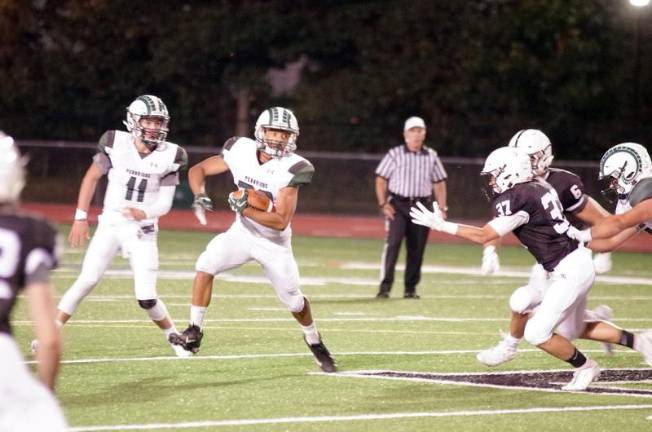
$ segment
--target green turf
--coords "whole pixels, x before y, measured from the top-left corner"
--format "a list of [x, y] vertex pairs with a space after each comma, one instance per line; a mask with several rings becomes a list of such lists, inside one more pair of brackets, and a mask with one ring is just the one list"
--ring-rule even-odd
[[[501, 389], [315, 374], [317, 370], [296, 323], [277, 300], [269, 284], [217, 281], [208, 314], [202, 351], [192, 360], [175, 359], [161, 332], [149, 321], [133, 299], [131, 279], [106, 278], [80, 307], [64, 332], [66, 361], [92, 359], [98, 362], [63, 364], [57, 392], [72, 427], [213, 421], [278, 419], [271, 423], [164, 429], [157, 430], [292, 431], [510, 431], [528, 430], [652, 431], [652, 408], [585, 412], [495, 412], [499, 410], [628, 405], [652, 405], [652, 398]], [[380, 369], [421, 372], [483, 372], [473, 352], [494, 344], [508, 324], [507, 301], [512, 290], [526, 282], [526, 278], [485, 277], [425, 272], [419, 287], [422, 300], [402, 300], [402, 272], [398, 271], [392, 299], [376, 301], [378, 269], [350, 269], [348, 263], [378, 265], [382, 244], [375, 240], [295, 238], [293, 245], [305, 281], [322, 281], [321, 285], [306, 284], [302, 289], [311, 301], [319, 329], [343, 371]], [[652, 327], [652, 292], [649, 285], [620, 285], [596, 283], [589, 306], [606, 303], [614, 308], [618, 325], [636, 329]], [[160, 238], [161, 269], [192, 272], [195, 258], [212, 236], [206, 233], [162, 232]], [[428, 245], [425, 261], [426, 265], [479, 266], [481, 252], [479, 246]], [[159, 290], [179, 328], [185, 328], [189, 308], [191, 279], [160, 279]], [[497, 368], [501, 371], [518, 370], [567, 369], [566, 364], [522, 344], [524, 351], [513, 361]], [[612, 274], [652, 278], [650, 254], [615, 254]], [[607, 368], [643, 367], [640, 356], [620, 349], [612, 358], [600, 352], [598, 344], [581, 340], [578, 345]], [[60, 296], [76, 276], [82, 256], [78, 251], [67, 251], [53, 281]], [[522, 248], [506, 247], [500, 250], [502, 266], [527, 271], [533, 260]], [[26, 353], [31, 333], [22, 299], [14, 317], [16, 338]], [[348, 418], [344, 417], [408, 413], [422, 414], [411, 418]], [[248, 265], [229, 274], [263, 276], [257, 265]], [[631, 388], [652, 389], [650, 382], [622, 384]], [[127, 268], [126, 261], [117, 257], [112, 268]], [[293, 422], [280, 422], [281, 418], [294, 418]], [[328, 420], [313, 419], [322, 416], [333, 416]], [[469, 353], [440, 352], [465, 350]]]

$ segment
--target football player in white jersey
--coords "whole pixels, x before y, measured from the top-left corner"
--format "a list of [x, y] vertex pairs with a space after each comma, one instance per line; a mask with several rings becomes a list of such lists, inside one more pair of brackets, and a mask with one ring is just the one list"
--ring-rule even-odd
[[[98, 182], [103, 175], [107, 175], [108, 183], [102, 212], [98, 219], [98, 226], [86, 252], [80, 275], [63, 296], [58, 306], [57, 322], [62, 325], [69, 320], [81, 301], [92, 291], [119, 250], [128, 259], [133, 273], [135, 296], [140, 307], [144, 309], [155, 324], [165, 332], [166, 339], [177, 331], [163, 301], [158, 298], [156, 287], [159, 262], [157, 241], [158, 218], [168, 213], [172, 205], [175, 189], [179, 181], [179, 171], [187, 165], [187, 154], [180, 146], [166, 141], [170, 116], [166, 106], [160, 98], [150, 95], [141, 95], [127, 107], [125, 125], [128, 131], [110, 130], [103, 134], [99, 142], [99, 149], [85, 175], [81, 184], [75, 216], [68, 242], [73, 247], [83, 246], [89, 235], [87, 213]], [[169, 344], [178, 356], [189, 357], [189, 353], [178, 346]]]
[[[57, 231], [44, 220], [20, 212], [17, 205], [25, 180], [24, 160], [21, 156], [12, 138], [0, 132], [0, 431], [66, 431], [67, 427], [62, 411], [53, 395], [56, 377], [59, 370], [61, 347], [60, 333], [54, 321], [55, 305], [49, 280], [50, 272], [57, 265]], [[40, 380], [36, 380], [28, 368], [12, 335], [10, 316], [20, 293], [26, 296], [36, 335], [42, 347], [36, 354], [37, 370]]]
[[620, 211], [616, 215], [605, 218], [591, 228], [581, 231], [571, 230], [568, 234], [572, 237], [584, 242], [591, 242], [590, 247], [595, 248], [599, 240], [608, 239], [632, 227], [639, 227], [652, 234], [652, 161], [646, 147], [636, 143], [621, 143], [607, 150], [601, 159], [599, 179], [603, 185], [603, 193], [614, 193], [618, 195]]
[[193, 285], [189, 327], [180, 336], [172, 335], [170, 341], [194, 352], [198, 351], [203, 334], [204, 315], [211, 299], [214, 275], [239, 266], [250, 261], [256, 261], [261, 264], [275, 291], [278, 298], [289, 310], [302, 328], [305, 341], [315, 357], [317, 363], [324, 372], [336, 372], [336, 364], [322, 340], [313, 320], [309, 301], [300, 290], [298, 267], [291, 248], [291, 221], [297, 206], [299, 187], [310, 183], [314, 170], [309, 161], [294, 153], [299, 132], [298, 122], [293, 112], [283, 107], [272, 107], [260, 114], [255, 127], [255, 140], [244, 137], [233, 137], [226, 141], [219, 156], [213, 156], [192, 167], [188, 173], [189, 184], [194, 194], [196, 211], [211, 210], [213, 205], [205, 192], [205, 177], [230, 171], [238, 188], [246, 191], [254, 189], [265, 193], [272, 199], [275, 211], [262, 211], [248, 205], [246, 192], [241, 197], [231, 192], [229, 199], [230, 208], [236, 212], [236, 219], [228, 230], [212, 239], [196, 262], [196, 274]]

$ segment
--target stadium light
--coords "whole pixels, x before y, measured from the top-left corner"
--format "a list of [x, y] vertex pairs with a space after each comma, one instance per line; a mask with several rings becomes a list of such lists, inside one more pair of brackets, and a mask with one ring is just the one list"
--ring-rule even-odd
[[629, 0], [629, 2], [632, 6], [639, 7], [644, 7], [649, 5], [650, 1], [651, 0]]

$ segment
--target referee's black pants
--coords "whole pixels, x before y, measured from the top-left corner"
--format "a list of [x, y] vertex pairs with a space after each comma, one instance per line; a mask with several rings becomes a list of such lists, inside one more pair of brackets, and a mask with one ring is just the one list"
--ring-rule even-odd
[[386, 219], [386, 237], [381, 262], [381, 281], [379, 289], [379, 295], [388, 294], [392, 287], [395, 275], [395, 268], [403, 238], [406, 238], [406, 264], [404, 276], [405, 296], [410, 296], [416, 294], [416, 287], [420, 280], [422, 263], [429, 232], [429, 228], [412, 223], [409, 213], [410, 209], [418, 200], [430, 208], [432, 202], [431, 198], [410, 199], [393, 196], [391, 200], [392, 205], [396, 211], [393, 220]]

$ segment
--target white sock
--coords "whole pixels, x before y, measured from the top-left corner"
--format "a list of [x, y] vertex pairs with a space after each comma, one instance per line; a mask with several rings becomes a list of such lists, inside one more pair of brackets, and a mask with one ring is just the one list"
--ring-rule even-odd
[[318, 331], [317, 331], [315, 323], [313, 321], [313, 323], [307, 326], [300, 325], [305, 336], [308, 344], [313, 345], [318, 344], [320, 341], [320, 337]]
[[521, 340], [521, 338], [516, 338], [514, 337], [510, 334], [509, 334], [505, 337], [505, 341], [511, 346], [515, 348], [516, 347], [517, 347]]
[[179, 333], [175, 325], [173, 325], [167, 329], [163, 329], [167, 340], [170, 334], [177, 333]]
[[191, 305], [190, 318], [190, 324], [198, 326], [200, 329], [203, 328], [203, 323], [206, 312], [207, 311], [207, 307]]

